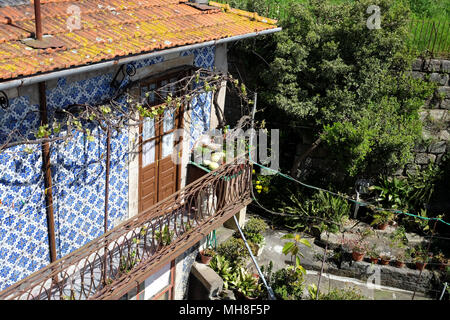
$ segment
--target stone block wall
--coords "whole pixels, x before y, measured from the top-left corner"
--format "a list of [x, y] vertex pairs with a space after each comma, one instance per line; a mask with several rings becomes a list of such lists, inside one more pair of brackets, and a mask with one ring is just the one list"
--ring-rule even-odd
[[423, 136], [425, 143], [415, 146], [415, 157], [414, 162], [407, 165], [403, 174], [412, 173], [418, 170], [422, 169], [430, 163], [440, 163], [444, 154], [449, 150], [450, 142], [450, 62], [449, 60], [427, 59], [416, 59], [412, 66], [412, 76], [436, 83], [438, 87], [434, 96], [427, 101], [420, 113], [421, 119], [423, 123]]

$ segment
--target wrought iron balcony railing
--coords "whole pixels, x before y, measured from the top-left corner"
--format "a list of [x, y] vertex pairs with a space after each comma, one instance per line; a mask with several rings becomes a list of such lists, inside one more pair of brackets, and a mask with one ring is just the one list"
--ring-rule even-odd
[[251, 166], [246, 159], [237, 159], [203, 176], [147, 210], [129, 219], [105, 234], [66, 256], [52, 263], [35, 273], [0, 292], [0, 299], [30, 299], [34, 300], [75, 299], [118, 299], [147, 278], [160, 267], [168, 263], [195, 244], [251, 202]]

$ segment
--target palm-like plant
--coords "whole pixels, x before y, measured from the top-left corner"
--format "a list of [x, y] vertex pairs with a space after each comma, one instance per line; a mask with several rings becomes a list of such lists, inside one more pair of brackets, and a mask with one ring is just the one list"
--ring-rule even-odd
[[376, 200], [383, 208], [394, 209], [406, 209], [407, 205], [404, 200], [407, 199], [408, 193], [408, 186], [405, 180], [401, 180], [395, 177], [393, 178], [382, 178], [380, 185], [372, 186], [371, 189], [381, 191], [376, 199]]
[[300, 235], [286, 234], [280, 239], [292, 239], [293, 241], [286, 242], [283, 248], [282, 252], [286, 255], [290, 254], [291, 256], [291, 263], [294, 258], [295, 258], [295, 267], [300, 270], [303, 274], [306, 274], [306, 271], [301, 265], [300, 257], [304, 257], [302, 253], [300, 251], [300, 246], [298, 245], [302, 244], [308, 247], [312, 247], [308, 240], [304, 239]]

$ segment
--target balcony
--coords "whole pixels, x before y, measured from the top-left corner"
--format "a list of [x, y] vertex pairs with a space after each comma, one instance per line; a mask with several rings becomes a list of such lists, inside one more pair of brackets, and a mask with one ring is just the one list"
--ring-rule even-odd
[[246, 159], [237, 159], [223, 166], [202, 176], [172, 195], [145, 211], [129, 219], [100, 237], [68, 255], [54, 262], [1, 292], [0, 300], [80, 300], [95, 299], [99, 300], [118, 299], [142, 282], [159, 268], [165, 265], [191, 247], [251, 202], [251, 166]]

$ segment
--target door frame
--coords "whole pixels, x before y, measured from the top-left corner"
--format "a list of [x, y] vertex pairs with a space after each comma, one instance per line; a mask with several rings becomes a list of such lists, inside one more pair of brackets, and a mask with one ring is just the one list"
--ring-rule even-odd
[[[183, 103], [175, 113], [174, 122], [174, 128], [166, 133], [162, 132], [162, 124], [155, 127], [155, 137], [151, 139], [156, 140], [155, 141], [155, 156], [157, 169], [156, 170], [157, 177], [156, 188], [157, 188], [156, 192], [159, 193], [159, 158], [162, 153], [162, 137], [166, 134], [172, 132], [177, 129], [184, 129], [184, 113], [186, 109], [185, 105]], [[165, 80], [170, 81], [170, 79], [176, 77], [179, 79], [191, 74], [197, 68], [191, 65], [187, 65], [179, 67], [173, 68], [159, 74], [147, 77], [139, 81], [138, 87], [139, 89], [139, 97], [141, 94], [141, 88], [152, 83], [158, 83]], [[142, 135], [143, 131], [143, 122], [139, 126], [139, 152], [138, 189], [138, 213], [145, 211], [141, 209], [142, 203], [142, 185], [141, 181], [142, 175], [143, 137]], [[182, 162], [176, 164], [176, 173], [175, 191], [178, 191], [181, 187], [181, 180]], [[180, 147], [179, 155], [180, 159], [182, 158], [183, 148], [182, 150], [183, 140], [183, 135], [177, 139], [177, 143]], [[155, 203], [160, 201], [159, 194], [157, 194]], [[139, 116], [142, 122], [143, 118]], [[152, 106], [156, 106], [159, 104], [155, 104]], [[149, 138], [147, 141], [152, 141]], [[179, 96], [182, 96], [184, 93]]]

